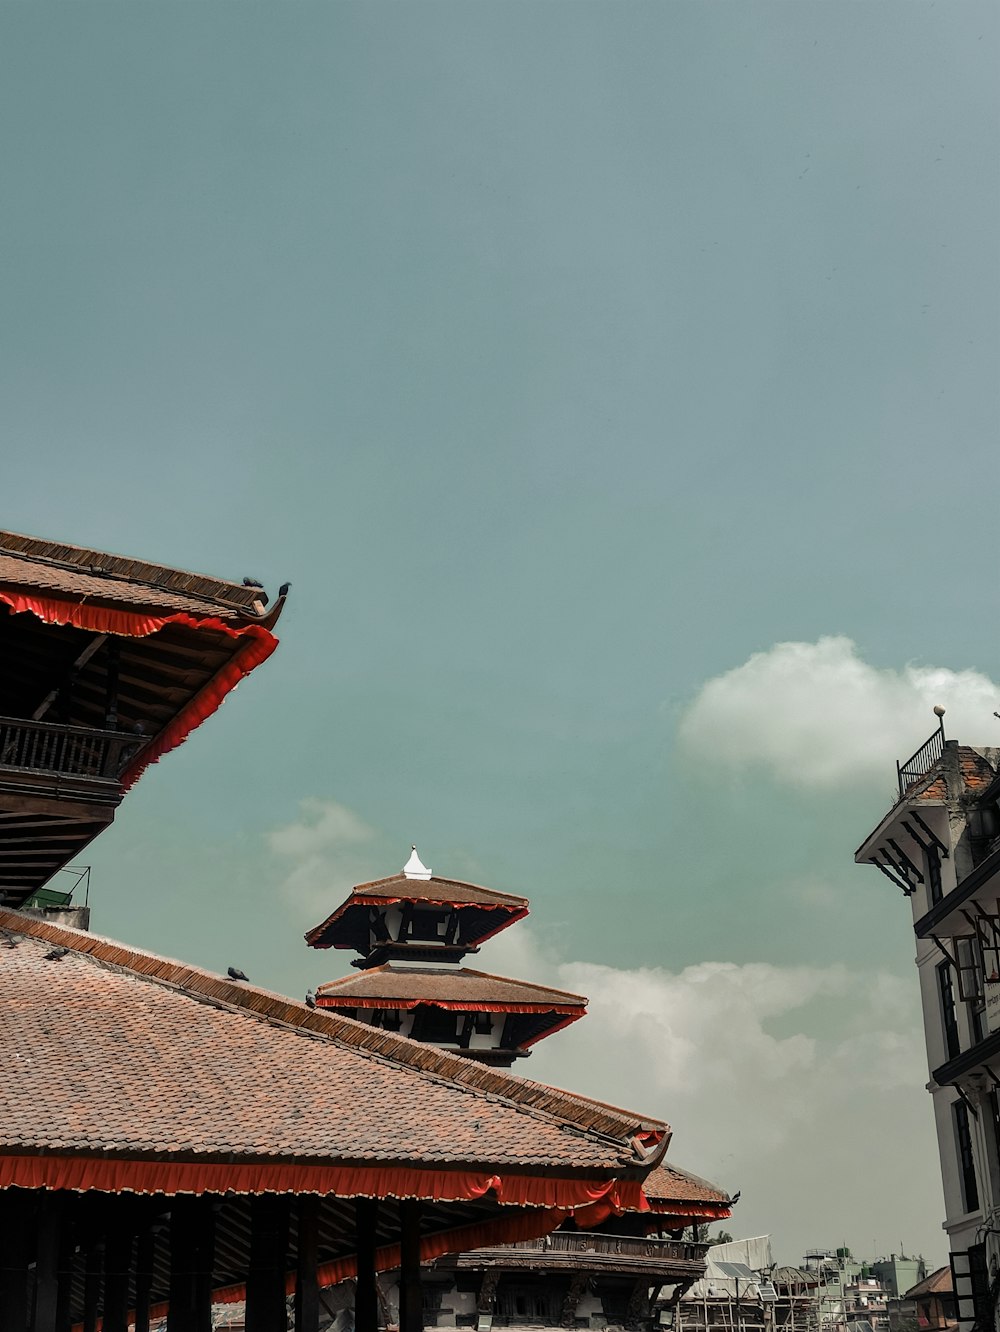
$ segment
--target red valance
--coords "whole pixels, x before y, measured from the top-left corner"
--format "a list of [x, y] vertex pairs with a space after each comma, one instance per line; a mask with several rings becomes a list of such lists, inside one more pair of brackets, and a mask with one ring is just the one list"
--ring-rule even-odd
[[640, 1180], [595, 1180], [455, 1170], [437, 1170], [388, 1165], [355, 1166], [286, 1164], [279, 1162], [253, 1163], [196, 1162], [53, 1155], [0, 1157], [0, 1187], [86, 1191], [151, 1193], [304, 1193], [345, 1197], [414, 1198], [432, 1201], [469, 1201], [493, 1192], [499, 1204], [572, 1210], [604, 1200], [617, 1209], [648, 1211]]
[[156, 616], [130, 611], [0, 589], [0, 601], [10, 606], [14, 613], [30, 613], [47, 623], [66, 624], [97, 633], [131, 637], [145, 637], [157, 632], [169, 624], [180, 624], [197, 629], [210, 629], [242, 641], [235, 654], [181, 710], [153, 740], [144, 747], [122, 776], [123, 787], [128, 790], [148, 766], [182, 743], [190, 733], [214, 712], [238, 683], [275, 650], [279, 641], [269, 630], [258, 624], [232, 625], [212, 616], [198, 617], [185, 613]]

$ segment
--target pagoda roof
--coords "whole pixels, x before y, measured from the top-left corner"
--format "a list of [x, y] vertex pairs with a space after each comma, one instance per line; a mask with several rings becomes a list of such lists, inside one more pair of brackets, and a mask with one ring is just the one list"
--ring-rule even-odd
[[528, 982], [457, 967], [433, 969], [386, 964], [331, 981], [316, 988], [317, 1002], [347, 1007], [380, 1007], [411, 1008], [423, 1004], [471, 1011], [552, 1012], [585, 1014], [587, 999], [581, 996]]
[[529, 903], [526, 897], [501, 892], [474, 884], [440, 877], [417, 879], [401, 872], [388, 877], [356, 885], [352, 888], [350, 896], [343, 902], [321, 923], [308, 932], [305, 937], [310, 946], [321, 948], [335, 947], [348, 948], [356, 947], [355, 939], [344, 939], [335, 927], [349, 913], [360, 907], [391, 905], [398, 902], [407, 902], [475, 909], [495, 913], [501, 918], [484, 917], [481, 931], [472, 942], [479, 942], [528, 914]]
[[0, 1085], [0, 1186], [83, 1188], [145, 1192], [285, 1191], [446, 1199], [477, 1198], [492, 1188], [503, 1202], [528, 1206], [583, 1207], [602, 1193], [624, 1205], [638, 1205], [639, 1182], [663, 1151], [670, 1132], [666, 1124], [511, 1075], [242, 983], [89, 934], [0, 908], [0, 1038], [8, 1073]]
[[643, 1191], [653, 1212], [722, 1219], [731, 1215], [732, 1200], [727, 1193], [705, 1179], [664, 1160], [650, 1172], [643, 1183]]
[[0, 585], [36, 589], [55, 597], [168, 611], [180, 611], [232, 621], [260, 622], [265, 613], [266, 594], [263, 589], [105, 552], [0, 530]]

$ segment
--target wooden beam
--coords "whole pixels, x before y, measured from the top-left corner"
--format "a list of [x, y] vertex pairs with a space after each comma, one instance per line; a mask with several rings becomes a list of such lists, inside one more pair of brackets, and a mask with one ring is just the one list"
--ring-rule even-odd
[[66, 680], [71, 680], [73, 675], [82, 668], [99, 649], [107, 639], [107, 635], [95, 635], [69, 667], [66, 678], [60, 685], [50, 690], [32, 714], [32, 719], [37, 721], [42, 719], [59, 696], [65, 686]]

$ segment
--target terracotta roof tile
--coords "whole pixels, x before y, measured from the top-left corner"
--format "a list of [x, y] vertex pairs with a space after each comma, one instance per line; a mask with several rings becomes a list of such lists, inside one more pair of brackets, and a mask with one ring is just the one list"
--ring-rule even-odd
[[936, 1294], [947, 1294], [953, 1292], [953, 1280], [950, 1266], [944, 1266], [929, 1274], [924, 1280], [905, 1292], [903, 1298], [910, 1299], [923, 1295]]
[[704, 1179], [668, 1162], [663, 1162], [652, 1170], [643, 1183], [643, 1191], [650, 1200], [661, 1204], [669, 1202], [702, 1202], [728, 1204], [730, 1199], [728, 1194]]
[[528, 907], [528, 899], [522, 896], [505, 893], [470, 883], [437, 877], [426, 880], [414, 879], [399, 873], [386, 878], [355, 885], [351, 894], [363, 897], [382, 897], [393, 899], [493, 906], [507, 905], [517, 910]]
[[0, 531], [0, 583], [6, 586], [40, 591], [57, 597], [82, 598], [123, 605], [229, 618], [256, 618], [267, 597], [264, 590], [111, 554]]
[[459, 967], [433, 970], [390, 964], [381, 966], [331, 981], [317, 988], [317, 998], [348, 999], [375, 998], [388, 1000], [466, 1002], [473, 1008], [479, 1002], [586, 1007], [587, 999], [581, 996], [526, 982]]
[[[0, 946], [0, 1151], [250, 1156], [268, 1159], [384, 1162], [566, 1169], [612, 1173], [639, 1157], [633, 1137], [643, 1124], [668, 1132], [666, 1126], [467, 1061], [232, 981], [94, 936], [0, 909], [0, 928], [11, 932], [16, 947]], [[71, 949], [57, 960], [46, 957], [54, 945]], [[82, 1092], [96, 1085], [103, 1089], [100, 1098]]]

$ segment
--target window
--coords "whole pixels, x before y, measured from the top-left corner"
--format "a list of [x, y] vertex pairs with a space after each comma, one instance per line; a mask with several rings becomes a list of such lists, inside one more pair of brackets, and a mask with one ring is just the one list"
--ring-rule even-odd
[[977, 1211], [979, 1206], [979, 1201], [969, 1119], [969, 1110], [964, 1102], [958, 1101], [953, 1106], [959, 1169], [962, 1185], [963, 1206], [967, 1213]]
[[936, 844], [932, 844], [925, 850], [926, 870], [926, 875], [928, 886], [930, 905], [935, 905], [941, 901], [943, 895], [942, 886], [941, 863], [940, 853]]
[[959, 996], [963, 1001], [978, 1003], [983, 999], [980, 958], [977, 943], [973, 936], [962, 936], [954, 940], [958, 965], [958, 974]]
[[951, 968], [949, 961], [944, 961], [936, 967], [946, 1053], [950, 1060], [960, 1054], [961, 1049]]

